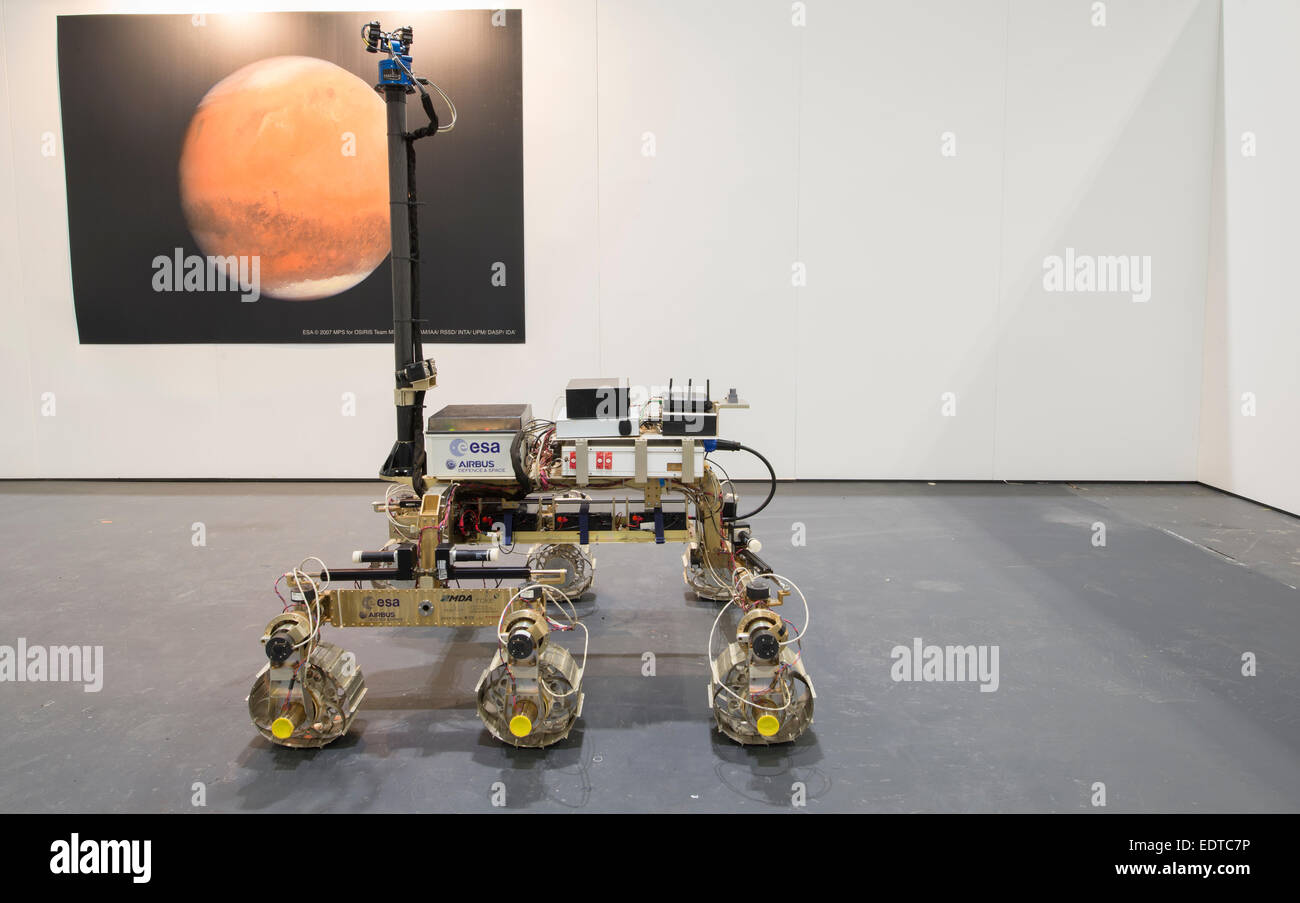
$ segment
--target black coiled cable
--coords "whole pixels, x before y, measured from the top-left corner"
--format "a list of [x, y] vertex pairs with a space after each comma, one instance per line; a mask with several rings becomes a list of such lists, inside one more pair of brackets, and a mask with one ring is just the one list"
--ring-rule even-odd
[[772, 500], [775, 494], [777, 483], [777, 479], [774, 468], [768, 459], [755, 449], [734, 441], [718, 439], [715, 444], [718, 450], [745, 451], [757, 457], [768, 469], [770, 476], [770, 487], [767, 496], [763, 502], [751, 512], [742, 515], [738, 515], [733, 519], [738, 521], [745, 520], [753, 517], [765, 509]]

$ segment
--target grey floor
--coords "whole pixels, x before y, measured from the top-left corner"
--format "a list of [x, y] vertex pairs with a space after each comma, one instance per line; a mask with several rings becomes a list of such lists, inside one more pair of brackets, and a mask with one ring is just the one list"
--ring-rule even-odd
[[[278, 573], [312, 553], [335, 563], [384, 539], [383, 518], [368, 509], [379, 484], [0, 483], [0, 553], [5, 581], [0, 643], [103, 645], [106, 682], [98, 694], [60, 683], [0, 683], [0, 811], [490, 811], [503, 788], [507, 809], [541, 811], [793, 811], [801, 787], [808, 811], [1094, 811], [1095, 784], [1105, 784], [1106, 811], [1299, 811], [1300, 805], [1300, 520], [1196, 485], [832, 483], [786, 484], [755, 524], [767, 560], [802, 586], [814, 609], [804, 657], [818, 690], [815, 726], [794, 745], [763, 750], [738, 748], [711, 731], [703, 650], [716, 605], [688, 598], [680, 577], [680, 547], [599, 547], [597, 594], [579, 607], [593, 634], [585, 714], [570, 740], [547, 751], [512, 750], [492, 740], [476, 719], [471, 690], [492, 649], [492, 629], [327, 630], [327, 638], [355, 652], [371, 689], [351, 735], [322, 751], [284, 751], [258, 739], [247, 719], [244, 697], [264, 660], [257, 639], [278, 604], [270, 588]], [[917, 638], [938, 645], [997, 645], [1000, 688], [983, 694], [974, 683], [916, 683], [891, 680], [891, 649]], [[656, 653], [657, 676], [641, 676], [642, 654]], [[1258, 676], [1242, 676], [1242, 654], [1254, 653]], [[206, 546], [191, 544], [195, 522], [206, 525]], [[196, 782], [203, 784], [207, 810], [193, 806]], [[1097, 522], [1106, 525], [1106, 546], [1092, 545]], [[791, 543], [798, 523], [806, 528], [806, 546]]]

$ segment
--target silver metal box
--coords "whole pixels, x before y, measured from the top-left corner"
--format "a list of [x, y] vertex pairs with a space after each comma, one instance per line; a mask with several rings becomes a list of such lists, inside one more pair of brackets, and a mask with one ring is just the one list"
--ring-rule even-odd
[[448, 405], [429, 418], [426, 436], [427, 471], [430, 476], [441, 479], [474, 479], [515, 478], [511, 456], [511, 445], [517, 432], [532, 419], [531, 405]]

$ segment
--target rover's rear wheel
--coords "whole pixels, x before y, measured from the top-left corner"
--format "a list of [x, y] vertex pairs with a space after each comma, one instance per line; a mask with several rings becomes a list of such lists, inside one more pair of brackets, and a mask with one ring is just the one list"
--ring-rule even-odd
[[543, 544], [530, 549], [527, 561], [528, 567], [535, 570], [561, 569], [565, 571], [564, 583], [554, 587], [570, 599], [576, 599], [592, 587], [594, 580], [594, 560], [575, 544]]
[[321, 747], [343, 736], [349, 728], [366, 691], [364, 679], [351, 654], [330, 643], [318, 642], [304, 664], [280, 668], [264, 667], [255, 680], [248, 698], [249, 714], [259, 733], [270, 742], [282, 746], [300, 748]]

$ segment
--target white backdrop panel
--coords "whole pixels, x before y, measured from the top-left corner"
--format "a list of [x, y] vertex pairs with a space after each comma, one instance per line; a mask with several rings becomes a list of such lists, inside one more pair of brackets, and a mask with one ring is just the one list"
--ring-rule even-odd
[[1300, 31], [1300, 6], [1288, 0], [1258, 1], [1225, 5], [1223, 32], [1224, 75], [1215, 169], [1216, 222], [1212, 244], [1211, 277], [1205, 328], [1205, 371], [1198, 478], [1211, 485], [1300, 514], [1300, 350], [1300, 306], [1293, 267], [1300, 240], [1300, 182], [1295, 163], [1300, 157], [1300, 113], [1294, 93], [1300, 82], [1300, 61], [1293, 40]]

